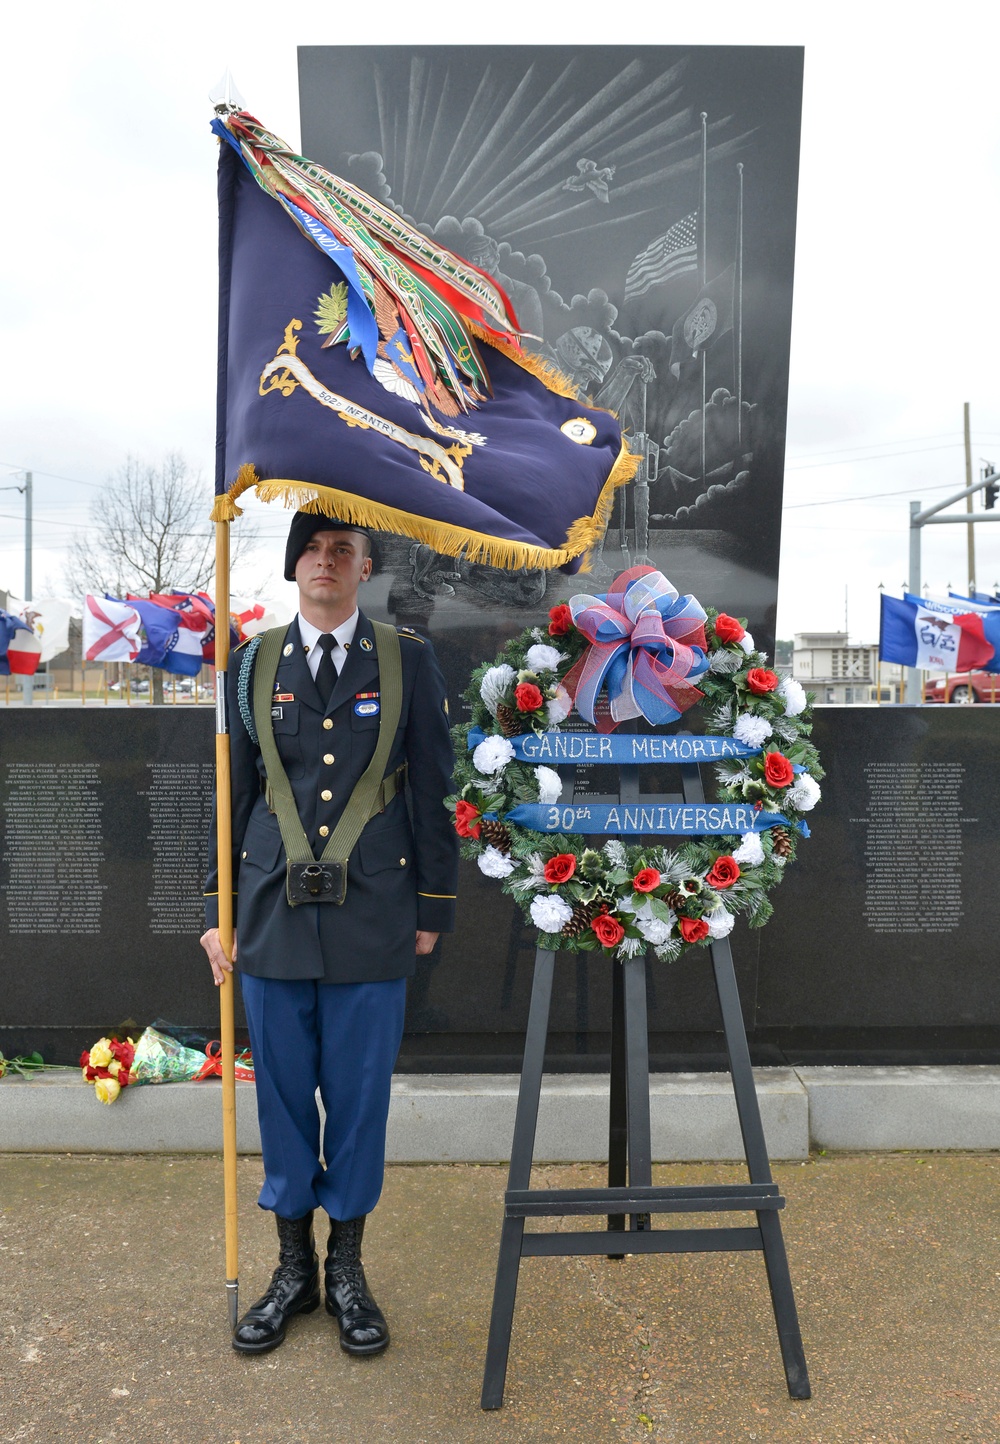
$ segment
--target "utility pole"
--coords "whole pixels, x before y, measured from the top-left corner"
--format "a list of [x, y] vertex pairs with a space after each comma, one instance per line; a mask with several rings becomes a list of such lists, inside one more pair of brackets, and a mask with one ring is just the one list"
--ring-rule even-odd
[[[921, 529], [926, 525], [949, 524], [966, 524], [971, 533], [976, 523], [1000, 522], [1000, 510], [995, 509], [996, 498], [1000, 489], [1000, 475], [990, 463], [977, 482], [923, 510], [919, 501], [910, 501], [909, 568], [909, 592], [916, 597], [921, 596]], [[943, 509], [966, 497], [971, 503], [971, 496], [979, 491], [984, 492], [985, 510], [968, 523], [964, 514], [940, 515]], [[907, 667], [906, 672], [906, 686], [905, 699], [909, 704], [921, 701], [918, 669]]]
[[[24, 496], [25, 502], [25, 601], [30, 602], [33, 598], [32, 557], [33, 538], [32, 533], [33, 474], [29, 470], [25, 474]], [[33, 705], [33, 676], [29, 674], [22, 678], [22, 694], [24, 706]]]
[[[964, 402], [964, 437], [966, 488], [973, 488], [971, 445], [970, 410], [969, 402]], [[967, 528], [967, 564], [968, 582], [967, 595], [971, 596], [975, 588], [975, 539], [974, 526], [971, 522]], [[973, 510], [973, 496], [971, 491], [967, 489], [966, 500], [966, 511], [971, 514]]]

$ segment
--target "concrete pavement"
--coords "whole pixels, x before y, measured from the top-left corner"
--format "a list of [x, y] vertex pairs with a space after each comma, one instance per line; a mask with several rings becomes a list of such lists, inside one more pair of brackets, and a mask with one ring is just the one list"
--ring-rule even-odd
[[[392, 1167], [365, 1246], [369, 1276], [393, 1328], [393, 1345], [380, 1360], [350, 1361], [338, 1350], [332, 1321], [321, 1311], [295, 1321], [281, 1350], [252, 1360], [237, 1356], [228, 1346], [223, 1279], [220, 1163], [213, 1156], [68, 1156], [0, 1154], [0, 1253], [3, 1287], [0, 1327], [0, 1442], [9, 1444], [303, 1444], [384, 1440], [384, 1444], [527, 1444], [554, 1439], [630, 1444], [651, 1439], [680, 1444], [943, 1444], [1000, 1439], [997, 1308], [1000, 1277], [999, 1156], [992, 1154], [818, 1155], [774, 1169], [789, 1202], [783, 1220], [814, 1393], [809, 1402], [791, 1402], [785, 1389], [760, 1255], [528, 1260], [522, 1266], [505, 1408], [485, 1415], [478, 1403], [506, 1170], [467, 1164]], [[271, 1220], [255, 1208], [261, 1161], [240, 1159], [241, 1305], [246, 1307], [267, 1282], [274, 1255]], [[660, 1165], [655, 1182], [738, 1182], [742, 1169], [717, 1163]], [[578, 1186], [601, 1179], [592, 1164], [536, 1168], [535, 1186]]]

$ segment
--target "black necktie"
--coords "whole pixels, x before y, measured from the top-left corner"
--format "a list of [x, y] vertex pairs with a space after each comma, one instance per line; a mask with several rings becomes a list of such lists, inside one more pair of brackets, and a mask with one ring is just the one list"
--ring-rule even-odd
[[333, 634], [323, 634], [319, 637], [317, 645], [321, 648], [323, 654], [318, 667], [316, 677], [317, 688], [324, 704], [328, 703], [337, 680], [337, 671], [332, 659], [332, 652], [337, 643]]

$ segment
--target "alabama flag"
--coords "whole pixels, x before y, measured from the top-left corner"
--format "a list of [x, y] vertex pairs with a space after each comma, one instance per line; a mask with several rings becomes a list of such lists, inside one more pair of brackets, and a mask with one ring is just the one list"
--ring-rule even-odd
[[83, 647], [85, 660], [93, 662], [122, 661], [135, 661], [142, 646], [141, 633], [142, 622], [139, 614], [134, 608], [123, 603], [87, 594], [84, 599], [83, 618]]
[[952, 672], [982, 669], [995, 658], [994, 644], [985, 637], [983, 615], [949, 613], [908, 598], [901, 600], [883, 595], [881, 601], [880, 660], [923, 669]]

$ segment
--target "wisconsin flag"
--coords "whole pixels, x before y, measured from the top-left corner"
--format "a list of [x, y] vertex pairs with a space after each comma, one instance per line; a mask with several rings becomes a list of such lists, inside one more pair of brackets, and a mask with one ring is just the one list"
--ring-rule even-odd
[[985, 637], [983, 616], [973, 613], [950, 613], [939, 604], [927, 604], [909, 597], [901, 600], [883, 595], [881, 601], [880, 660], [928, 670], [951, 672], [993, 668], [995, 655], [994, 644]]
[[571, 384], [546, 363], [522, 351], [511, 306], [490, 276], [431, 242], [379, 203], [286, 148], [242, 111], [213, 123], [220, 140], [220, 312], [219, 419], [214, 520], [231, 519], [243, 492], [424, 541], [440, 552], [509, 568], [542, 567], [575, 571], [603, 532], [616, 488], [631, 478], [639, 461], [627, 451], [614, 415], [579, 401]]

